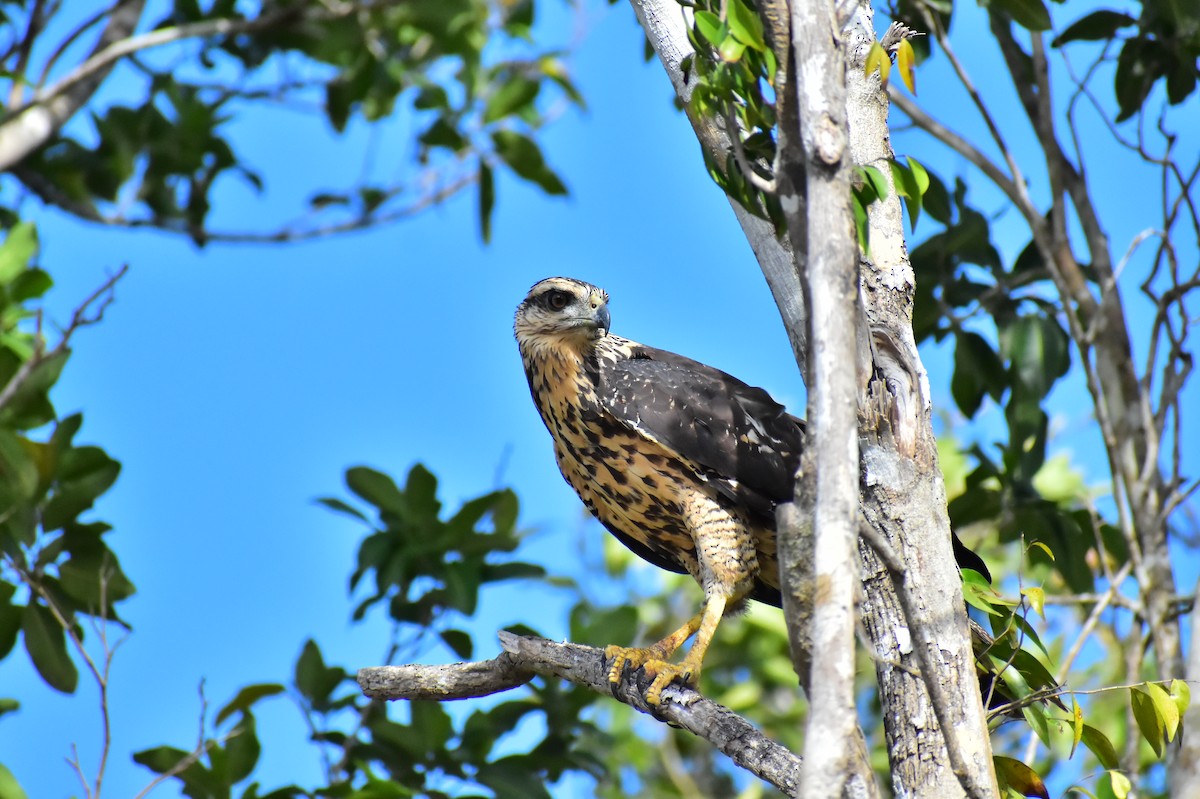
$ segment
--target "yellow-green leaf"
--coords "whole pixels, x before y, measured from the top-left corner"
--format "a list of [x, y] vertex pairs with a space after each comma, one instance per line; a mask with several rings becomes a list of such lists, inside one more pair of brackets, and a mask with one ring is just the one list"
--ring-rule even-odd
[[0, 763], [0, 799], [27, 799], [27, 794], [18, 783], [15, 777], [9, 769]]
[[739, 61], [744, 53], [746, 46], [731, 35], [724, 39], [718, 49], [718, 53], [721, 59], [727, 63], [735, 63]]
[[1047, 556], [1053, 561], [1055, 560], [1052, 550], [1044, 543], [1040, 541], [1032, 541], [1027, 548], [1027, 552], [1034, 547], [1036, 547], [1044, 551]]
[[1027, 587], [1021, 589], [1022, 595], [1026, 597], [1034, 611], [1044, 619], [1045, 615], [1044, 611], [1045, 595], [1044, 590], [1040, 587]]
[[760, 52], [768, 49], [765, 43], [763, 23], [757, 13], [749, 8], [742, 0], [727, 0], [727, 23], [733, 35], [744, 44]]
[[874, 42], [868, 52], [864, 65], [864, 76], [868, 77], [877, 70], [879, 70], [881, 86], [886, 90], [891, 64], [890, 60], [885, 50], [879, 43]]
[[1132, 785], [1128, 777], [1119, 771], [1110, 770], [1108, 774], [1112, 791], [1116, 799], [1126, 799], [1131, 791]]
[[1076, 698], [1072, 697], [1073, 737], [1069, 758], [1073, 757], [1077, 747], [1082, 740], [1084, 724], [1082, 710]]
[[1154, 704], [1155, 708], [1163, 722], [1166, 741], [1171, 741], [1177, 732], [1180, 720], [1179, 709], [1171, 695], [1158, 683], [1146, 683], [1147, 692]]
[[902, 80], [911, 94], [916, 95], [915, 84], [915, 53], [909, 41], [904, 38], [897, 47], [897, 64]]
[[1190, 688], [1186, 682], [1182, 680], [1177, 679], [1172, 681], [1170, 691], [1172, 697], [1176, 704], [1178, 711], [1181, 716], [1186, 712], [1190, 704]]

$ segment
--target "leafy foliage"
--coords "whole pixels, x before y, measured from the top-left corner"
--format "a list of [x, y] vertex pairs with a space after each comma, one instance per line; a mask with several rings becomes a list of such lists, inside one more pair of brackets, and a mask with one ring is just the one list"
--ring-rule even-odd
[[[117, 606], [136, 590], [104, 538], [111, 529], [106, 523], [81, 519], [117, 479], [121, 466], [100, 448], [74, 443], [84, 421], [79, 413], [59, 420], [48, 396], [70, 355], [65, 342], [82, 316], [68, 329], [59, 345], [48, 351], [40, 330], [41, 315], [33, 308], [52, 283], [46, 273], [37, 266], [37, 236], [32, 224], [22, 223], [12, 227], [0, 248], [0, 413], [0, 515], [0, 658], [8, 654], [20, 638], [32, 663], [49, 686], [68, 694], [77, 688], [78, 670], [72, 653], [79, 655], [85, 633], [78, 617], [121, 623]], [[28, 321], [35, 320], [35, 331], [29, 331]]]
[[[480, 181], [480, 226], [485, 239], [490, 235], [490, 207], [482, 195], [495, 189], [482, 175], [502, 166], [553, 195], [567, 192], [564, 184], [545, 162], [534, 136], [549, 120], [545, 110], [555, 98], [583, 105], [559, 52], [538, 48], [531, 39], [535, 3], [488, 0], [327, 5], [315, 2], [252, 6], [179, 0], [152, 26], [196, 41], [188, 50], [152, 49], [132, 62], [143, 83], [141, 97], [92, 109], [87, 133], [75, 127], [60, 132], [24, 161], [16, 177], [47, 201], [83, 218], [127, 226], [150, 226], [187, 235], [199, 246], [213, 239], [289, 240], [365, 227], [404, 217]], [[369, 178], [354, 185], [315, 189], [296, 221], [275, 230], [229, 231], [213, 226], [211, 215], [214, 193], [233, 179], [261, 194], [270, 178], [235, 150], [233, 133], [266, 102], [276, 105], [301, 122], [317, 108], [324, 123], [341, 134], [363, 126], [381, 126], [400, 114], [410, 119], [412, 158], [422, 169], [409, 181], [380, 184]], [[21, 94], [22, 85], [37, 82], [22, 48], [11, 48], [5, 70], [16, 102], [10, 113], [38, 105], [49, 91]], [[19, 27], [40, 30], [43, 10], [5, 4]]]

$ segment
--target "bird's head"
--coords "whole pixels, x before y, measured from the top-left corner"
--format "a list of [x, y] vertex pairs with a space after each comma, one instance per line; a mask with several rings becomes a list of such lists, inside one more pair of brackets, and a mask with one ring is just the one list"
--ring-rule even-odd
[[534, 285], [517, 308], [514, 324], [514, 332], [521, 346], [554, 345], [571, 344], [575, 346], [587, 346], [606, 335], [610, 326], [607, 294], [603, 289], [576, 279], [561, 277], [544, 279]]

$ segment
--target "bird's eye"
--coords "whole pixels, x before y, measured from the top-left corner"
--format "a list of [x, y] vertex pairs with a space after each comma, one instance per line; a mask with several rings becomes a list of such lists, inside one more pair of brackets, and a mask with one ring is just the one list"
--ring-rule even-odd
[[546, 302], [549, 308], [555, 311], [560, 311], [566, 308], [570, 304], [571, 298], [568, 293], [560, 290], [555, 290], [548, 293], [546, 298]]

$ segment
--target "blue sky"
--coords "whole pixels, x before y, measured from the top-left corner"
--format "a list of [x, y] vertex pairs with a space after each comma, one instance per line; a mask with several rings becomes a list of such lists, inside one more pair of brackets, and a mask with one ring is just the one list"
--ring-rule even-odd
[[[345, 588], [360, 530], [313, 503], [321, 495], [346, 495], [340, 479], [345, 467], [366, 463], [401, 478], [413, 463], [423, 461], [441, 480], [441, 498], [451, 507], [502, 482], [518, 490], [524, 527], [537, 528], [523, 557], [577, 573], [578, 535], [603, 536], [598, 525], [579, 525], [581, 506], [554, 467], [548, 437], [532, 406], [511, 333], [512, 312], [530, 284], [550, 275], [574, 275], [609, 289], [615, 332], [706, 361], [767, 389], [799, 413], [805, 397], [773, 302], [723, 196], [705, 176], [689, 125], [670, 105], [670, 88], [657, 63], [642, 64], [642, 40], [627, 6], [593, 3], [573, 71], [590, 107], [586, 114], [570, 112], [546, 132], [543, 148], [572, 191], [569, 200], [552, 200], [514, 179], [501, 178], [492, 245], [479, 243], [473, 196], [462, 197], [399, 226], [300, 246], [212, 246], [203, 251], [168, 235], [105, 230], [40, 215], [44, 264], [58, 282], [49, 303], [59, 320], [122, 262], [132, 266], [103, 324], [81, 332], [54, 400], [60, 413], [85, 411], [81, 442], [100, 444], [124, 465], [121, 478], [95, 512], [116, 527], [109, 540], [140, 591], [123, 612], [136, 631], [118, 650], [112, 685], [114, 745], [105, 788], [111, 796], [133, 796], [150, 776], [128, 759], [129, 752], [166, 743], [187, 748], [195, 738], [200, 680], [214, 708], [248, 682], [287, 680], [304, 639], [315, 637], [330, 661], [352, 668], [377, 664], [386, 647], [386, 630], [376, 623], [351, 626]], [[87, 772], [94, 771], [99, 735], [94, 688], [84, 679], [77, 697], [62, 697], [45, 688], [19, 653], [0, 665], [1, 693], [22, 698], [22, 712], [0, 720], [0, 756], [34, 798], [80, 793], [65, 759], [77, 743]], [[238, 131], [236, 150], [280, 179], [261, 198], [234, 187], [217, 203], [216, 220], [228, 223], [278, 216], [285, 200], [319, 185], [321, 175], [355, 174], [359, 164], [342, 138], [270, 118]], [[317, 759], [295, 760], [306, 734], [294, 707], [276, 700], [259, 715], [263, 740], [291, 742], [264, 752], [264, 786], [316, 779]], [[549, 592], [493, 594], [477, 630], [524, 622], [555, 638], [567, 635], [562, 599]], [[1077, 459], [1096, 463], [1101, 449], [1077, 387], [1054, 399]], [[935, 108], [962, 109], [943, 76], [944, 59], [919, 75], [921, 98]], [[968, 171], [960, 159], [935, 156], [926, 140], [900, 135], [896, 150], [916, 154], [948, 178]], [[926, 351], [937, 403], [949, 410], [948, 351]], [[1135, 207], [1153, 191], [1115, 170], [1099, 178], [1121, 182], [1108, 201]], [[1123, 243], [1148, 223], [1123, 219], [1111, 238]], [[567, 40], [571, 22], [549, 5], [554, 38]], [[1002, 212], [998, 198], [972, 194], [989, 211]], [[492, 642], [477, 635], [477, 654], [490, 657]], [[964, 54], [982, 73], [985, 51]], [[1000, 242], [1008, 256], [1025, 242]], [[433, 650], [430, 662], [451, 659]]]

